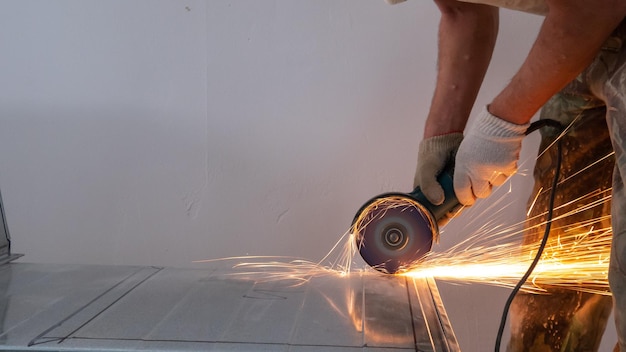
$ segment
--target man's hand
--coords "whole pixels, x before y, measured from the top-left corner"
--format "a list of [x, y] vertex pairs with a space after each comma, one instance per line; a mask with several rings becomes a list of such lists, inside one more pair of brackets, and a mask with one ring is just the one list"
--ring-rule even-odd
[[499, 186], [505, 182], [507, 178], [516, 172], [522, 141], [529, 124], [517, 125], [501, 119], [493, 115], [485, 108], [477, 118], [475, 122], [469, 129], [459, 148], [456, 158], [454, 177], [454, 189], [459, 202], [464, 205], [472, 205], [477, 198], [486, 198], [491, 192], [493, 186]]
[[423, 193], [430, 202], [436, 205], [444, 203], [444, 190], [438, 182], [437, 177], [444, 169], [448, 164], [452, 162], [458, 148], [463, 138], [463, 133], [451, 133], [443, 135], [432, 137], [422, 140], [419, 147], [417, 168], [414, 180], [414, 187], [420, 186]]

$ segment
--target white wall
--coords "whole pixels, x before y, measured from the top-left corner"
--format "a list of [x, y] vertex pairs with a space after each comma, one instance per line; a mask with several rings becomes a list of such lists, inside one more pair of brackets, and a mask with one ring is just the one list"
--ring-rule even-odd
[[[28, 260], [42, 262], [75, 262], [189, 266], [192, 260], [237, 255], [294, 255], [313, 259], [321, 257], [346, 229], [359, 206], [378, 192], [411, 189], [416, 153], [435, 78], [437, 10], [429, 0], [390, 6], [381, 0], [325, 1], [75, 1], [5, 1], [0, 16], [0, 112], [0, 179], [16, 251], [27, 253]], [[491, 98], [518, 66], [538, 24], [537, 16], [502, 14], [515, 23], [504, 23], [498, 51], [479, 105]]]
[[[26, 253], [24, 261], [41, 262], [191, 266], [193, 260], [244, 255], [290, 255], [314, 260], [322, 257], [348, 227], [358, 207], [369, 198], [384, 191], [408, 191], [411, 187], [417, 149], [434, 84], [438, 12], [432, 1], [413, 1], [397, 6], [387, 6], [383, 0], [152, 1], [36, 1], [16, 0], [0, 2], [0, 184], [16, 253]], [[540, 17], [503, 11], [497, 51], [477, 106], [484, 105], [501, 89], [522, 61], [540, 24]], [[459, 338], [467, 352], [491, 347], [500, 310], [483, 298], [495, 291], [478, 286], [460, 307], [454, 289], [443, 288]], [[512, 219], [522, 217], [528, 190], [520, 186], [510, 210]], [[441, 250], [467, 235], [453, 222], [442, 238]], [[492, 313], [488, 324], [464, 322], [487, 302]], [[531, 143], [524, 155], [532, 155], [536, 143]], [[493, 293], [503, 302], [506, 292]]]

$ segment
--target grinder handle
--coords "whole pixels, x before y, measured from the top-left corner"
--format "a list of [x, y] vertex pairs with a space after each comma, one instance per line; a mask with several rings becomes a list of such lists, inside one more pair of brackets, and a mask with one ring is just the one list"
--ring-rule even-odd
[[447, 167], [438, 177], [437, 179], [444, 191], [445, 200], [441, 205], [434, 205], [428, 200], [421, 190], [419, 186], [414, 189], [409, 195], [427, 208], [432, 214], [437, 222], [443, 218], [448, 213], [452, 211], [460, 204], [454, 192], [453, 181], [454, 167]]

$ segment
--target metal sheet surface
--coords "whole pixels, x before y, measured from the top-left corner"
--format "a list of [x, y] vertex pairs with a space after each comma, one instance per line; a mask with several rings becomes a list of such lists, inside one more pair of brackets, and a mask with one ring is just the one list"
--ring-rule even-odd
[[63, 265], [13, 263], [0, 266], [0, 350], [57, 351], [85, 350], [92, 351], [298, 351], [457, 351], [458, 347], [433, 279], [413, 280], [376, 273], [358, 273], [345, 276], [331, 275], [316, 277], [295, 286], [293, 281], [262, 281], [232, 276], [228, 271], [213, 269], [191, 269], [121, 266]]
[[0, 258], [5, 257], [10, 255], [10, 239], [9, 230], [6, 218], [1, 192], [0, 193]]

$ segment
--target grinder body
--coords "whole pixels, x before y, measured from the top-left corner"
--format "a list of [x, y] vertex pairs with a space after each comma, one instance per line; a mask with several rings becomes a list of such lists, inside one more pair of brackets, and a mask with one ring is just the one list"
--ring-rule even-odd
[[414, 189], [409, 195], [410, 196], [429, 210], [437, 222], [446, 216], [445, 215], [452, 211], [460, 204], [454, 192], [453, 179], [453, 170], [450, 168], [441, 173], [438, 177], [438, 181], [444, 190], [444, 196], [445, 198], [443, 203], [439, 205], [432, 204], [426, 197], [421, 190], [419, 186]]
[[458, 207], [459, 203], [453, 189], [453, 167], [447, 167], [437, 178], [444, 191], [445, 199], [441, 205], [434, 205], [427, 199], [419, 187], [408, 193], [387, 193], [376, 196], [364, 204], [357, 213], [352, 224], [352, 232], [355, 236], [356, 244], [360, 254], [369, 265], [382, 272], [393, 274], [408, 268], [414, 263], [420, 260], [431, 250], [433, 241], [438, 238], [439, 231], [438, 222], [444, 218]]

